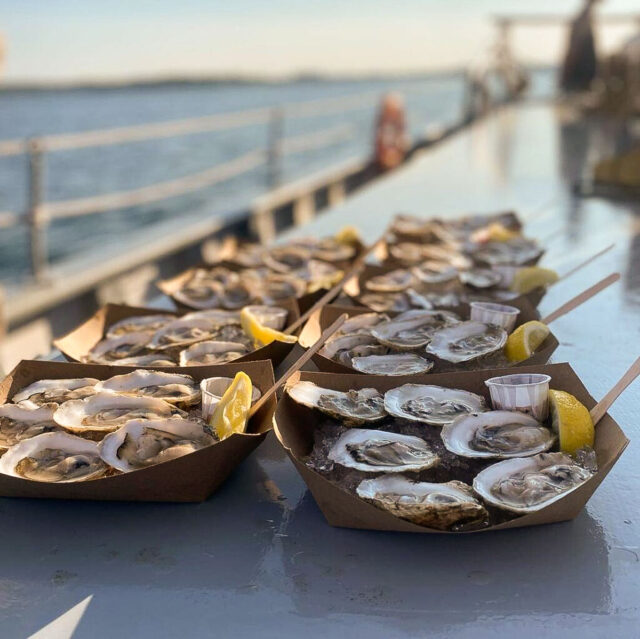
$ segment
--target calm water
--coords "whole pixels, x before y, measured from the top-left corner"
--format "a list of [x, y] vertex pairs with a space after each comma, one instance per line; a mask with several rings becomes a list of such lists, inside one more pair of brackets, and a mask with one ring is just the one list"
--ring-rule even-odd
[[[430, 125], [452, 122], [460, 117], [464, 90], [461, 76], [453, 75], [397, 81], [369, 81], [315, 82], [275, 85], [160, 87], [8, 93], [0, 94], [0, 140], [41, 134], [62, 133], [163, 121], [295, 102], [396, 90], [405, 96], [411, 138], [419, 138]], [[47, 154], [46, 165], [46, 200], [53, 201], [135, 188], [197, 172], [266, 144], [267, 134], [265, 126], [250, 126], [225, 132], [201, 134], [108, 147], [99, 147]], [[144, 242], [145, 235], [158, 234], [169, 221], [185, 222], [239, 208], [266, 189], [266, 169], [262, 167], [209, 189], [150, 205], [51, 223], [49, 231], [49, 251], [52, 263], [84, 256], [99, 245], [102, 255], [128, 249], [131, 242]], [[323, 148], [287, 155], [283, 163], [283, 181], [290, 181], [354, 156], [365, 156], [371, 150], [373, 119], [378, 101], [373, 100], [362, 108], [345, 113], [286, 120], [284, 137], [343, 126], [348, 128], [350, 138]], [[25, 228], [0, 229], [0, 279], [13, 285], [28, 275], [28, 248]], [[23, 211], [26, 205], [27, 178], [25, 157], [0, 158], [0, 211]]]

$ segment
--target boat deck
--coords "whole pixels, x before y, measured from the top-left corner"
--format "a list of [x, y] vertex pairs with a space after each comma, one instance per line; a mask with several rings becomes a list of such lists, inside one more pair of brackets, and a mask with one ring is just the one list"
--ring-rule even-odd
[[[207, 636], [262, 637], [380, 637], [386, 639], [423, 636], [455, 638], [517, 635], [522, 638], [637, 636], [640, 619], [640, 454], [636, 440], [640, 429], [640, 389], [636, 383], [616, 404], [611, 412], [633, 442], [579, 517], [573, 522], [473, 536], [408, 535], [330, 528], [272, 434], [209, 501], [196, 505], [55, 502], [4, 499], [0, 501], [0, 566], [0, 635], [21, 638], [44, 628], [42, 636], [79, 638]], [[564, 119], [547, 105], [524, 105], [505, 108], [368, 188], [294, 233], [325, 235], [348, 223], [360, 227], [368, 240], [376, 239], [396, 211], [443, 216], [515, 208], [526, 218], [526, 232], [549, 247], [543, 263], [562, 272], [614, 241], [616, 248], [589, 266], [551, 289], [542, 304], [542, 312], [550, 311], [578, 291], [617, 269], [623, 280], [574, 313], [557, 321], [554, 331], [562, 342], [553, 360], [570, 362], [595, 398], [600, 398], [639, 354], [640, 318], [640, 205], [573, 199], [571, 185], [583, 173], [593, 145], [602, 146], [602, 129]]]

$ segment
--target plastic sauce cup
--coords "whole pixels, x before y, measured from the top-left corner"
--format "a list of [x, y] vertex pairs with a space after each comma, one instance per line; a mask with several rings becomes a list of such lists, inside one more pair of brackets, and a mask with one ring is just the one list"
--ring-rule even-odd
[[470, 302], [471, 310], [470, 319], [485, 323], [497, 325], [503, 327], [509, 334], [514, 329], [517, 317], [521, 310], [516, 307], [487, 302]]
[[543, 374], [513, 374], [491, 378], [484, 382], [489, 389], [492, 405], [497, 410], [517, 411], [529, 414], [540, 421], [545, 421], [549, 413], [549, 403], [548, 399], [550, 376]]

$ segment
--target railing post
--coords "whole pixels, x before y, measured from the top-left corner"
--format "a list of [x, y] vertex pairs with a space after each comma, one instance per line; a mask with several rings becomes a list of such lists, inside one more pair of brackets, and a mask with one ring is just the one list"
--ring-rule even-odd
[[284, 112], [282, 108], [278, 107], [273, 109], [272, 108], [268, 129], [267, 166], [267, 185], [269, 189], [273, 189], [280, 185], [281, 179], [281, 158], [282, 160], [281, 148], [284, 124]]
[[44, 196], [44, 158], [42, 145], [38, 139], [30, 139], [27, 144], [27, 152], [29, 176], [28, 186], [29, 186], [27, 219], [29, 226], [29, 238], [32, 274], [36, 280], [41, 280], [45, 273], [47, 265], [47, 247], [46, 228], [47, 222], [45, 218], [43, 206]]

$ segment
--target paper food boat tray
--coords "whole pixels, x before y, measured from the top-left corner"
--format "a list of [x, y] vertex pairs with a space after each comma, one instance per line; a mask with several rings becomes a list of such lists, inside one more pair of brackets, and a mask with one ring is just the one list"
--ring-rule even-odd
[[[132, 472], [94, 480], [66, 483], [39, 482], [0, 474], [0, 496], [60, 499], [181, 502], [201, 502], [212, 494], [241, 462], [261, 443], [271, 428], [276, 401], [273, 397], [250, 420], [245, 434], [235, 434], [222, 441], [179, 458]], [[40, 379], [91, 377], [103, 380], [118, 374], [131, 373], [131, 367], [124, 367], [24, 360], [0, 383], [0, 403], [4, 404], [19, 390]], [[247, 373], [257, 387], [264, 392], [274, 383], [273, 367], [269, 361], [233, 363], [213, 366], [156, 368], [163, 371], [188, 374], [199, 382], [205, 378], [218, 376], [233, 377], [239, 370]]]
[[[308, 347], [316, 341], [322, 332], [336, 320], [341, 314], [346, 313], [351, 317], [373, 311], [363, 307], [328, 305], [312, 315], [304, 326], [299, 339], [300, 344], [304, 347]], [[512, 365], [511, 369], [547, 363], [553, 353], [559, 345], [557, 338], [551, 332], [535, 353], [528, 359], [520, 363]], [[363, 374], [354, 369], [339, 363], [317, 352], [313, 357], [313, 361], [321, 371], [348, 374]], [[523, 299], [516, 305], [522, 310], [518, 317], [517, 325], [532, 320], [539, 319], [539, 312]], [[434, 359], [435, 364], [430, 375], [442, 372], [443, 366], [452, 367], [449, 363]], [[463, 317], [468, 316], [468, 306], [452, 309]], [[399, 313], [387, 313], [392, 317]]]
[[[319, 412], [297, 404], [286, 393], [278, 405], [274, 419], [276, 435], [311, 492], [328, 523], [333, 526], [361, 529], [424, 533], [455, 534], [476, 534], [499, 530], [559, 522], [575, 518], [617, 461], [628, 443], [628, 439], [610, 415], [606, 414], [596, 427], [595, 451], [598, 463], [598, 471], [589, 481], [563, 498], [539, 511], [479, 530], [453, 533], [426, 528], [398, 518], [358, 497], [307, 466], [302, 459], [312, 451], [314, 427], [323, 416]], [[299, 377], [323, 387], [342, 391], [372, 387], [382, 392], [407, 382], [433, 384], [466, 390], [482, 395], [488, 400], [488, 391], [483, 382], [488, 378], [509, 373], [511, 369], [495, 369], [482, 371], [415, 376], [409, 378], [399, 378], [302, 372]], [[551, 387], [571, 393], [590, 409], [596, 404], [569, 364], [553, 364], [544, 366], [532, 366], [524, 368], [520, 372], [544, 373], [552, 376]]]
[[[92, 347], [104, 338], [108, 327], [116, 322], [129, 317], [160, 314], [171, 314], [179, 317], [194, 310], [174, 312], [155, 308], [125, 306], [125, 305], [107, 304], [96, 312], [92, 317], [67, 334], [55, 340], [54, 344], [69, 361], [80, 362], [90, 351]], [[291, 350], [294, 345], [275, 341], [270, 344], [255, 350], [234, 361], [236, 363], [265, 360], [272, 360], [274, 367], [281, 363]], [[287, 326], [300, 317], [297, 301], [293, 297], [279, 301], [277, 305], [288, 310]], [[141, 366], [137, 368], [149, 368]]]

